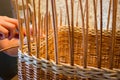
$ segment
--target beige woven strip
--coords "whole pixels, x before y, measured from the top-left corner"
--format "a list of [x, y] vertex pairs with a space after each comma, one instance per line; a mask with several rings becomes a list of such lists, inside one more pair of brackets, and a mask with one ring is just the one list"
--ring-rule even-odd
[[5, 51], [9, 49], [15, 48], [20, 46], [18, 45], [13, 45], [15, 46], [11, 46], [1, 49], [0, 48], [0, 52]]

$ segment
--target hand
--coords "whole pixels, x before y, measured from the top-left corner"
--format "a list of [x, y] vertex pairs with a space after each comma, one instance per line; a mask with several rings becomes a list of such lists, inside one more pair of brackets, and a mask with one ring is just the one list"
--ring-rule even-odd
[[[18, 45], [18, 38], [13, 38], [16, 37], [16, 31], [18, 28], [18, 23], [17, 19], [10, 18], [5, 16], [0, 16], [0, 49], [2, 49], [16, 45]], [[11, 56], [13, 56], [17, 55], [18, 52], [16, 51], [19, 49], [15, 48], [11, 48], [13, 49], [9, 49], [4, 51], [3, 52]], [[20, 36], [18, 34], [17, 32], [17, 36]]]
[[0, 40], [5, 39], [6, 38], [11, 39], [15, 36], [16, 32], [16, 31], [18, 28], [18, 21], [15, 19], [4, 16], [0, 16]]

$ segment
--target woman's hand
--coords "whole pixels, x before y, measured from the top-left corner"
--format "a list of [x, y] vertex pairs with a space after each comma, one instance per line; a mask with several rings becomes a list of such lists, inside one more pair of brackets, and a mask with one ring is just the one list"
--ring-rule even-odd
[[0, 40], [5, 39], [6, 38], [11, 39], [15, 36], [16, 32], [16, 31], [18, 28], [18, 23], [17, 19], [10, 18], [5, 16], [0, 16]]
[[[0, 16], [0, 49], [3, 49], [17, 45], [18, 45], [18, 38], [13, 38], [16, 37], [16, 32], [18, 29], [18, 23], [17, 19], [10, 18], [5, 16]], [[3, 52], [11, 56], [13, 56], [17, 55], [18, 51], [17, 53], [18, 48], [16, 47], [17, 48], [13, 48], [3, 51]], [[17, 32], [17, 36], [20, 36], [18, 34]]]

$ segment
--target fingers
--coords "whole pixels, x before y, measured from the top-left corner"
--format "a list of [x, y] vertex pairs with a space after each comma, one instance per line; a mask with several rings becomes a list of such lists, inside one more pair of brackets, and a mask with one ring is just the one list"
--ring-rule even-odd
[[0, 40], [1, 40], [8, 37], [8, 35], [9, 31], [7, 29], [0, 25]]
[[[2, 36], [3, 34], [5, 35], [0, 37], [2, 38], [4, 38], [8, 37], [8, 39], [12, 39], [15, 35], [18, 24], [17, 20], [15, 19], [14, 19], [7, 17], [1, 17], [0, 15], [0, 23], [1, 27], [0, 25], [1, 30], [0, 28], [1, 34]], [[3, 28], [4, 28], [4, 29], [3, 30]], [[7, 33], [7, 34], [6, 35], [6, 33]]]
[[17, 26], [15, 26], [18, 30], [18, 20], [13, 18], [11, 18], [4, 16], [4, 20]]
[[1, 20], [0, 22], [1, 26], [5, 28], [9, 31], [8, 36], [9, 40], [10, 39], [14, 36], [16, 28], [14, 24], [4, 21]]

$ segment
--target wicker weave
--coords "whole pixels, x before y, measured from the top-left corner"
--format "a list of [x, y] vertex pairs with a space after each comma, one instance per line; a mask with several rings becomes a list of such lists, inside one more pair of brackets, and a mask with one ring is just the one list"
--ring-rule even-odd
[[[76, 66], [73, 67], [66, 64], [70, 64], [69, 55], [69, 49], [68, 27], [64, 26], [58, 29], [58, 51], [59, 49], [58, 56], [59, 64], [58, 66], [53, 63], [54, 62], [54, 45], [53, 36], [52, 32], [49, 36], [48, 51], [50, 61], [46, 61], [48, 60], [42, 58], [45, 58], [45, 38], [41, 38], [44, 40], [41, 40], [40, 53], [41, 54], [39, 58], [39, 61], [35, 56], [35, 51], [34, 47], [35, 45], [33, 42], [33, 57], [31, 57], [27, 55], [24, 55], [25, 58], [19, 58], [19, 65], [18, 67], [19, 79], [21, 79], [20, 74], [24, 80], [27, 79], [33, 80], [33, 78], [37, 80], [44, 80], [42, 79], [48, 80], [46, 79], [51, 80], [55, 78], [57, 78], [56, 80], [60, 79], [61, 80], [80, 80], [78, 79], [87, 80], [94, 80], [94, 78], [96, 78], [95, 80], [110, 80], [108, 79], [116, 80], [120, 77], [117, 76], [120, 75], [119, 72], [119, 70], [107, 70], [103, 68], [109, 68], [109, 61], [110, 43], [111, 36], [110, 32], [104, 31], [103, 34], [103, 40], [102, 47], [103, 45], [102, 54], [102, 67], [103, 69], [99, 69], [95, 68], [97, 65], [97, 60], [95, 40], [96, 35], [95, 34], [93, 30], [92, 29], [89, 33], [88, 42], [88, 54], [87, 61], [88, 69], [80, 68], [80, 65], [82, 68], [83, 64], [83, 55], [82, 32], [80, 27], [74, 27], [74, 35], [75, 33], [74, 40], [74, 49], [75, 47], [74, 55], [75, 59], [74, 61], [76, 65]], [[118, 56], [120, 53], [119, 54], [120, 49], [118, 45], [120, 45], [119, 40], [120, 36], [118, 31], [116, 37], [116, 45], [114, 55], [114, 68], [120, 69], [119, 61], [120, 57]], [[58, 67], [59, 67], [62, 66], [61, 69], [57, 68]], [[26, 50], [25, 54], [26, 54], [27, 50], [26, 48]], [[72, 70], [72, 72], [68, 72], [71, 70]], [[62, 69], [62, 72], [59, 71]], [[26, 77], [26, 78], [23, 77], [27, 76]], [[27, 48], [27, 46], [25, 47]], [[51, 62], [52, 60], [53, 62]], [[20, 54], [21, 56], [21, 53]], [[92, 67], [94, 68], [91, 68]]]
[[[52, 10], [47, 9], [49, 7], [46, 0], [46, 4], [38, 2], [38, 3], [34, 0], [33, 0], [29, 3], [25, 0], [26, 2], [24, 5], [24, 1], [21, 3], [23, 8], [19, 10], [23, 10], [24, 14], [24, 18], [26, 18], [22, 21], [25, 22], [26, 36], [26, 38], [22, 38], [22, 24], [20, 19], [19, 18], [20, 27], [20, 44], [21, 42], [18, 56], [18, 76], [19, 80], [120, 80], [120, 32], [118, 24], [118, 20], [120, 20], [116, 17], [119, 15], [119, 11], [117, 14], [117, 0], [111, 1], [113, 0], [102, 0], [106, 2], [105, 3], [101, 0], [69, 0], [67, 3], [67, 0], [63, 1], [65, 2], [64, 9], [60, 9], [60, 15], [59, 14], [57, 15], [58, 8], [56, 6], [55, 0], [47, 0], [50, 1], [51, 1]], [[41, 13], [42, 10], [39, 12], [41, 6], [46, 6], [46, 14]], [[78, 5], [78, 9], [74, 8], [74, 3], [79, 3]], [[29, 28], [33, 28], [33, 33], [29, 32]], [[71, 5], [67, 5], [67, 4], [71, 1]], [[63, 16], [62, 15], [62, 10], [64, 11]], [[37, 6], [38, 10], [35, 10]], [[18, 19], [20, 15], [18, 13]], [[32, 27], [30, 27], [30, 26], [32, 22]], [[31, 12], [29, 16], [29, 11]], [[63, 21], [62, 17], [64, 18], [64, 20]], [[91, 1], [91, 4], [90, 2], [86, 1]], [[76, 21], [76, 25], [75, 27], [75, 23]], [[24, 43], [22, 43], [23, 40]], [[71, 8], [66, 8], [69, 7]], [[60, 20], [59, 19], [60, 16]]]

